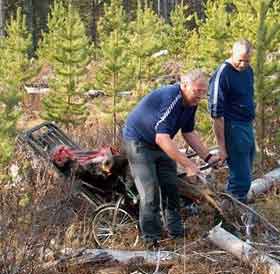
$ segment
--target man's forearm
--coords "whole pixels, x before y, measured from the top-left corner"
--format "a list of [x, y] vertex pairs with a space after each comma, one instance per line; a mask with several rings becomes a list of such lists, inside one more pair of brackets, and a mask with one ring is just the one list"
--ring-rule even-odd
[[165, 153], [172, 159], [177, 162], [182, 166], [185, 168], [191, 165], [193, 165], [192, 161], [187, 158], [185, 154], [180, 152], [177, 147], [171, 139], [169, 135], [167, 134], [157, 134], [156, 138], [156, 142]]
[[183, 133], [183, 136], [185, 140], [200, 157], [200, 158], [204, 160], [207, 156], [209, 153], [209, 151], [207, 147], [202, 141], [200, 137], [197, 133], [196, 131], [194, 131], [187, 133]]
[[224, 128], [224, 119], [225, 118], [222, 117], [214, 119], [214, 130], [216, 137], [217, 143], [220, 149], [223, 149], [221, 150], [226, 151], [225, 145]]

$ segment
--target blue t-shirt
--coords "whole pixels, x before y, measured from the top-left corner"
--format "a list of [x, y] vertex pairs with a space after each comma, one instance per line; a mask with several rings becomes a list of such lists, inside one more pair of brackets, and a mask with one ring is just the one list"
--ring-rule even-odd
[[173, 85], [169, 85], [155, 90], [144, 97], [129, 115], [123, 130], [123, 136], [124, 140], [132, 140], [144, 142], [148, 144], [155, 145], [155, 137], [157, 133], [164, 133], [169, 134], [172, 139], [180, 129], [184, 133], [193, 131], [195, 122], [194, 121], [197, 106], [188, 106], [183, 104], [183, 99], [181, 93], [180, 84], [175, 84]]
[[237, 71], [229, 62], [224, 62], [214, 73], [210, 79], [208, 97], [208, 105], [212, 118], [224, 117], [225, 120], [235, 121], [250, 122], [255, 118], [254, 89], [254, 80], [253, 71], [250, 66], [242, 71]]

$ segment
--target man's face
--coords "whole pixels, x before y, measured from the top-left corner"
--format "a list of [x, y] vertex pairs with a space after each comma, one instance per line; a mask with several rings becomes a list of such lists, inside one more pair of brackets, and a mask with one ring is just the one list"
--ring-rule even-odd
[[236, 51], [238, 52], [233, 52], [232, 59], [233, 66], [239, 71], [245, 70], [249, 65], [250, 63], [251, 58], [251, 54], [250, 53], [246, 53], [241, 51]]
[[193, 106], [198, 105], [201, 99], [206, 98], [206, 95], [208, 86], [206, 81], [204, 80], [198, 79], [191, 84], [193, 85], [184, 84], [183, 96], [184, 100], [188, 105]]

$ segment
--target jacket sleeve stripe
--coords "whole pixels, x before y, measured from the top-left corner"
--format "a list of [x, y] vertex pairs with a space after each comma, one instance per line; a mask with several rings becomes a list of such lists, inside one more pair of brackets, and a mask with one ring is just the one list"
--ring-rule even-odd
[[167, 109], [164, 113], [160, 118], [160, 120], [156, 123], [155, 128], [156, 131], [158, 127], [160, 123], [161, 123], [168, 117], [172, 110], [175, 106], [177, 102], [181, 97], [181, 94], [179, 94], [171, 103]]
[[219, 83], [221, 75], [222, 72], [226, 65], [227, 64], [222, 64], [218, 71], [216, 75], [214, 84], [213, 99], [213, 112], [216, 113], [217, 113], [218, 103]]

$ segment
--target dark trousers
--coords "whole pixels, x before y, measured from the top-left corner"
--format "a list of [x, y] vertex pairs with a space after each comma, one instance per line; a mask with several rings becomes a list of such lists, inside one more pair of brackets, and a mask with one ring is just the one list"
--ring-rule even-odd
[[225, 121], [225, 138], [226, 148], [228, 155], [227, 163], [229, 167], [229, 176], [228, 180], [227, 191], [239, 200], [246, 203], [247, 198], [247, 194], [251, 186], [252, 174], [253, 162], [255, 154], [255, 148], [254, 135], [252, 123], [231, 121]]
[[177, 176], [176, 163], [171, 159], [161, 150], [150, 146], [144, 143], [136, 141], [125, 141], [124, 143], [131, 170], [136, 186], [140, 196], [140, 208], [139, 221], [143, 239], [145, 241], [159, 240], [161, 236], [160, 202], [160, 195], [161, 193], [162, 202], [169, 234], [174, 237], [183, 235], [183, 228], [179, 211], [179, 196], [177, 190]]

